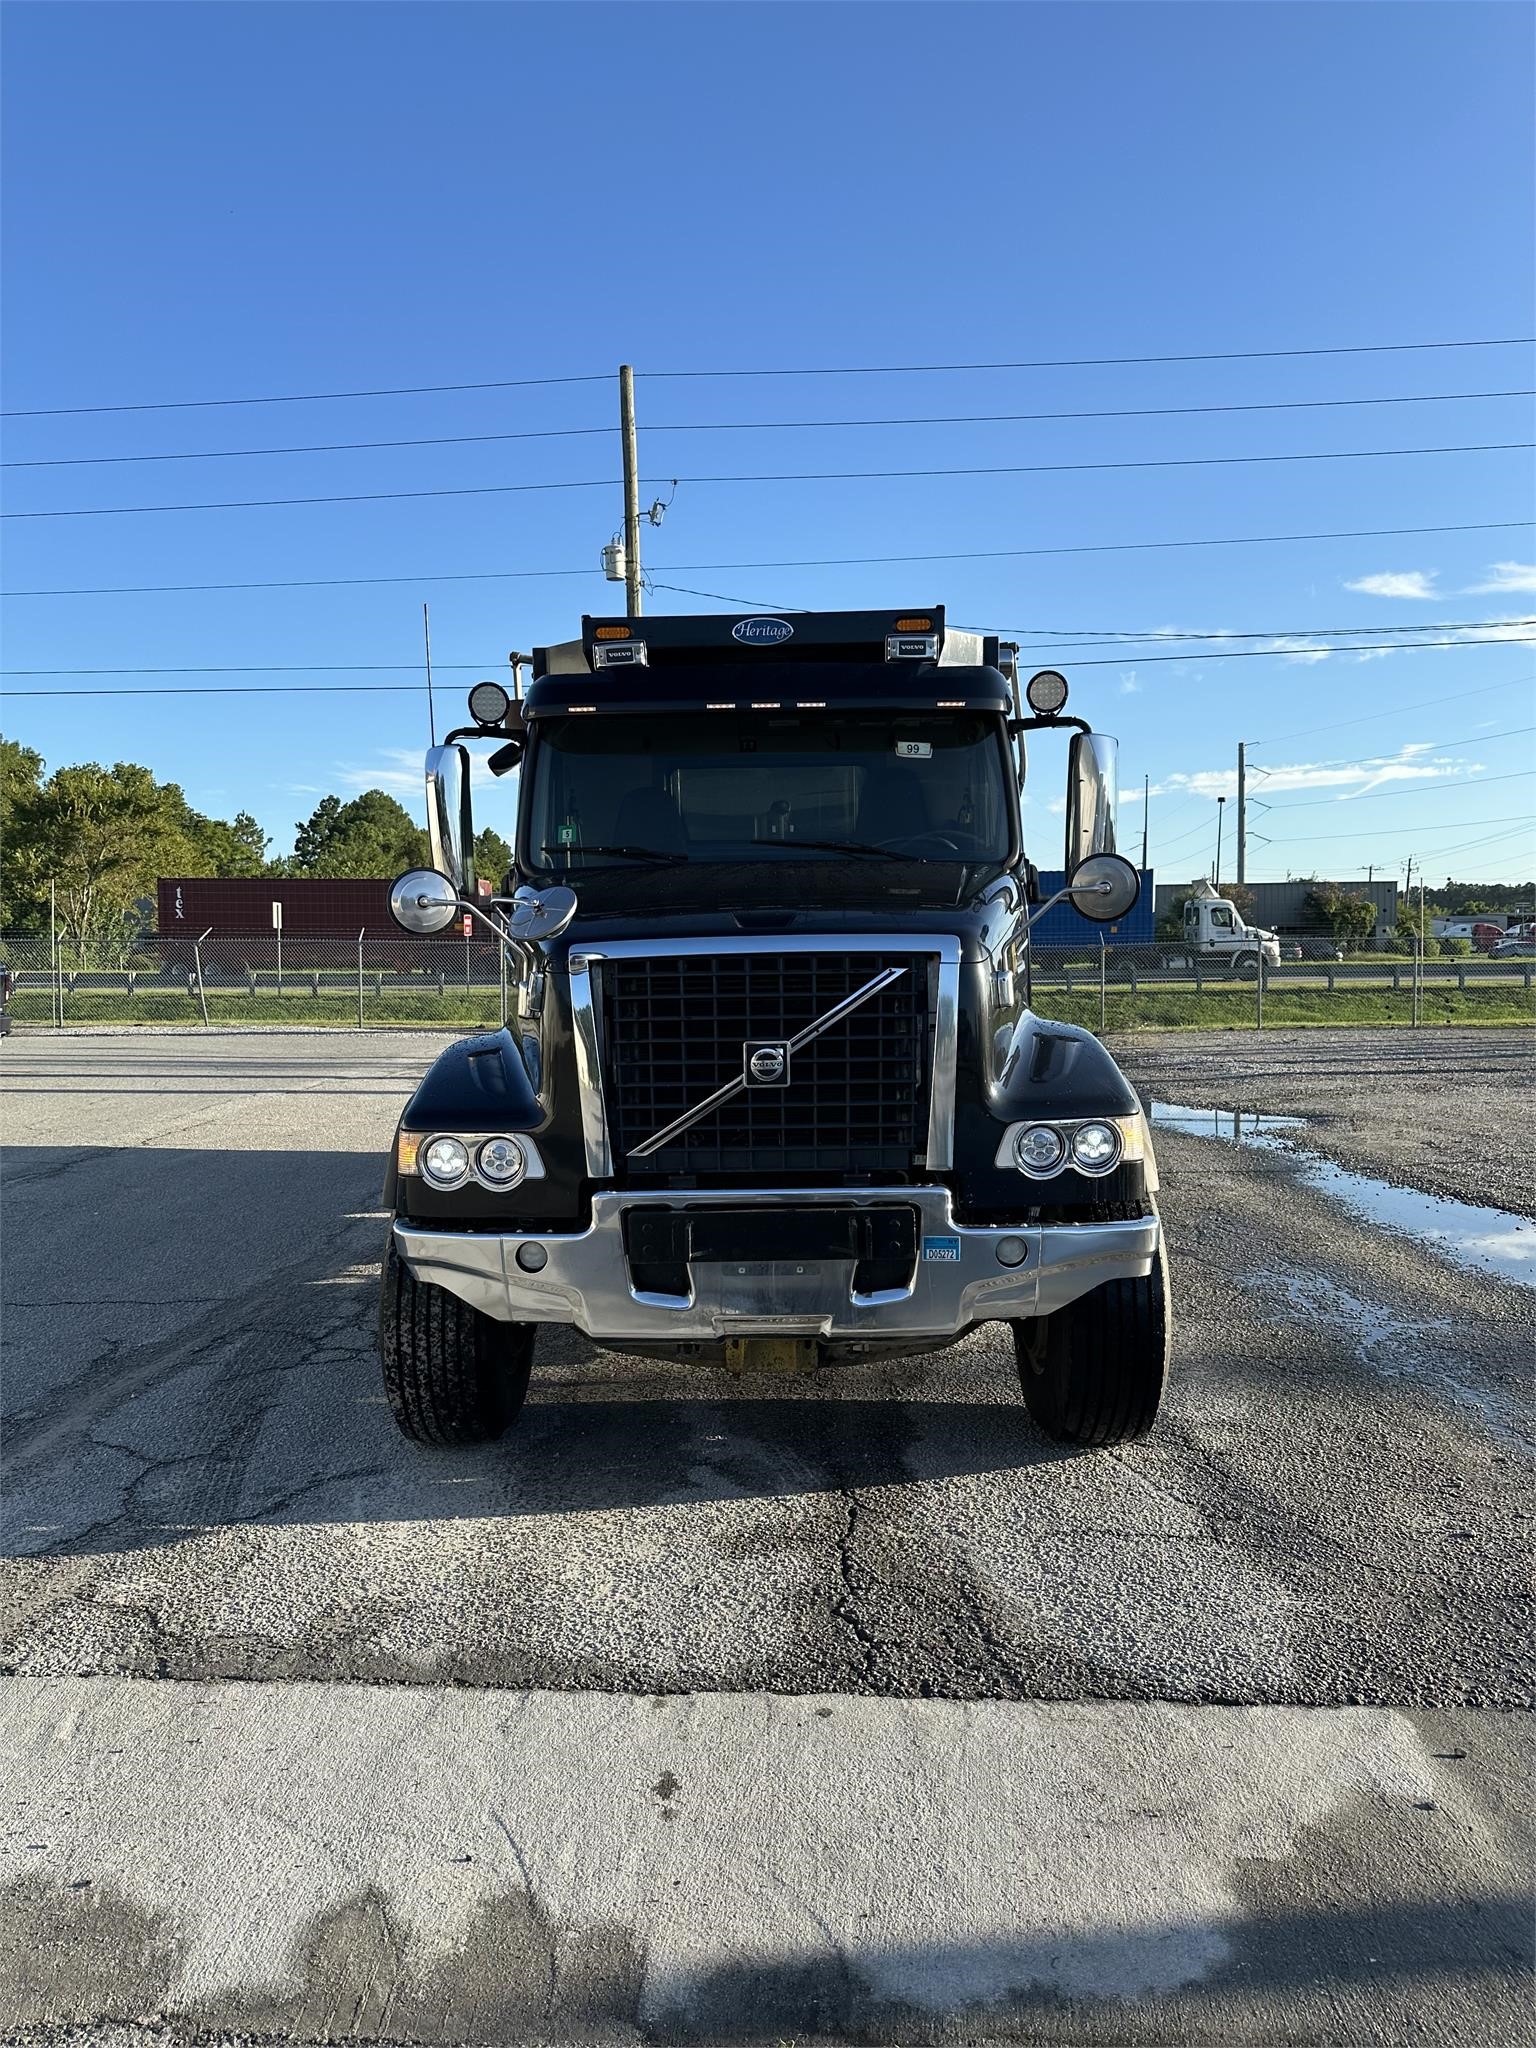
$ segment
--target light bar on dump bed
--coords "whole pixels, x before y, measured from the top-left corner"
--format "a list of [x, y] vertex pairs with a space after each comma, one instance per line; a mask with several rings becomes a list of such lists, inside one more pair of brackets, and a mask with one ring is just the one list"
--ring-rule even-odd
[[611, 642], [595, 644], [593, 648], [593, 661], [596, 668], [614, 668], [638, 666], [648, 666], [648, 651], [645, 641], [631, 640], [624, 642]]

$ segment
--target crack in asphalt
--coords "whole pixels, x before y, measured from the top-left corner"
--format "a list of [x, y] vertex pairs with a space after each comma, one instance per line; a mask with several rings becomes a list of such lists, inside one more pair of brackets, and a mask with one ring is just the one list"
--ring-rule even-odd
[[860, 1510], [859, 1496], [856, 1489], [842, 1485], [840, 1491], [847, 1510], [843, 1525], [836, 1540], [839, 1575], [843, 1589], [843, 1598], [833, 1598], [831, 1609], [858, 1643], [865, 1676], [873, 1676], [875, 1654], [884, 1647], [879, 1638], [869, 1633], [859, 1614], [859, 1595], [853, 1579], [853, 1550]]

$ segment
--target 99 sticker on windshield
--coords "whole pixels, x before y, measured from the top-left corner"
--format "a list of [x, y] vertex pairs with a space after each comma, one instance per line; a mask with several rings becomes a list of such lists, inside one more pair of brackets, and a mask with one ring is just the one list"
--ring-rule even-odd
[[913, 740], [898, 740], [895, 744], [895, 753], [899, 758], [916, 760], [932, 758], [932, 743]]

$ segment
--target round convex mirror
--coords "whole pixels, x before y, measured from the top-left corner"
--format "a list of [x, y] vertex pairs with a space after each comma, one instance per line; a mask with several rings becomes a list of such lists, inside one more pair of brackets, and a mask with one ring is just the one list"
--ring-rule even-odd
[[460, 901], [453, 883], [445, 876], [433, 870], [415, 870], [400, 876], [391, 886], [389, 902], [392, 917], [403, 930], [417, 936], [435, 935], [446, 930], [460, 913]]
[[522, 940], [540, 940], [554, 937], [565, 930], [576, 914], [578, 900], [574, 891], [566, 885], [555, 885], [537, 892], [524, 886], [515, 893], [507, 919], [509, 933], [514, 938]]
[[1118, 854], [1102, 853], [1088, 856], [1078, 863], [1067, 886], [1074, 906], [1083, 915], [1095, 921], [1110, 922], [1123, 917], [1137, 901], [1141, 885], [1139, 874], [1130, 861]]

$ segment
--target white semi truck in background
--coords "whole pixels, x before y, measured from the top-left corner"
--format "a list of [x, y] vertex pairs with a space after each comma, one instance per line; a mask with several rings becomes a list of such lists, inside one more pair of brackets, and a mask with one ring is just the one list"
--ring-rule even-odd
[[1280, 940], [1275, 932], [1247, 924], [1233, 902], [1219, 894], [1212, 882], [1198, 882], [1184, 906], [1183, 937], [1161, 949], [1161, 958], [1169, 968], [1192, 970], [1197, 961], [1227, 964], [1239, 972], [1257, 975], [1261, 961], [1267, 966], [1277, 966], [1281, 958]]

